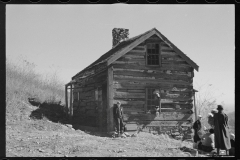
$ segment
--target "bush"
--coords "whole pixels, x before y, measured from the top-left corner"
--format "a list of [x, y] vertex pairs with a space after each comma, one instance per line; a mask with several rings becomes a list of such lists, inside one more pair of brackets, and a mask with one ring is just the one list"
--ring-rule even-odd
[[11, 61], [7, 60], [6, 65], [6, 105], [7, 113], [13, 112], [13, 109], [16, 109], [20, 101], [28, 102], [28, 98], [34, 98], [38, 100], [39, 102], [44, 103], [44, 102], [49, 103], [58, 103], [61, 101], [62, 104], [64, 104], [64, 84], [58, 80], [58, 78], [56, 74], [52, 74], [52, 75], [49, 74], [43, 78], [44, 76], [36, 73], [35, 68], [35, 64], [29, 62], [25, 60], [24, 59], [22, 64], [13, 64]]

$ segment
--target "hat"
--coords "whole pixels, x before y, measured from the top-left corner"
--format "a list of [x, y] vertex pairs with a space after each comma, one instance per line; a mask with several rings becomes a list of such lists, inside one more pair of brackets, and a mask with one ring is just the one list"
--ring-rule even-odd
[[117, 104], [121, 104], [121, 102], [119, 101], [117, 101]]
[[213, 114], [212, 113], [208, 113], [209, 118], [210, 117], [213, 117]]
[[200, 115], [197, 116], [202, 118], [202, 116]]
[[218, 112], [217, 109], [213, 109], [212, 108], [211, 113], [217, 113]]
[[217, 108], [217, 110], [223, 110], [223, 106], [222, 105], [218, 105]]
[[235, 139], [235, 136], [232, 132], [230, 135], [230, 139]]

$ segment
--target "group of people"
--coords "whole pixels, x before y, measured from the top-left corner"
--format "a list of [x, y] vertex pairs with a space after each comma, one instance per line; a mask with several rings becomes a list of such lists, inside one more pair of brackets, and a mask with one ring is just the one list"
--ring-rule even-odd
[[[202, 126], [201, 122], [202, 116], [200, 115], [198, 116], [198, 120], [195, 121], [193, 125], [194, 133], [194, 138], [193, 136], [194, 143], [198, 149], [202, 150], [206, 152], [211, 152], [217, 150], [217, 154], [219, 155], [220, 150], [224, 150], [226, 151], [226, 155], [235, 155], [235, 135], [229, 132], [228, 120], [228, 116], [223, 112], [223, 108], [222, 105], [217, 105], [217, 109], [213, 109], [208, 115], [208, 122], [210, 126], [210, 129], [206, 129], [206, 127]], [[115, 130], [116, 130], [119, 136], [124, 132], [123, 115], [123, 111], [121, 105], [122, 104], [118, 101], [116, 106], [114, 110]], [[205, 134], [202, 134], [204, 130]]]
[[[226, 155], [235, 155], [235, 136], [232, 132], [231, 135], [229, 131], [228, 120], [228, 116], [223, 112], [223, 108], [222, 105], [217, 105], [217, 109], [213, 109], [208, 115], [208, 124], [209, 124], [211, 128], [207, 131], [206, 127], [202, 127], [201, 122], [202, 116], [200, 115], [198, 116], [198, 120], [194, 122], [193, 126], [194, 132], [194, 138], [193, 136], [194, 143], [198, 149], [207, 152], [215, 151], [216, 148], [218, 156], [221, 149], [226, 151]], [[203, 134], [203, 129], [205, 132], [205, 134]]]

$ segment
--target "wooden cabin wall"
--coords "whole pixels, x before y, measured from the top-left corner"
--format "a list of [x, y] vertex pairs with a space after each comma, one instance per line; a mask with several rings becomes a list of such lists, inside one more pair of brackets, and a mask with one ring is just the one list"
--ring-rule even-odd
[[[192, 117], [193, 99], [192, 100], [193, 92], [192, 94], [194, 72], [192, 67], [171, 49], [166, 43], [162, 42], [160, 38], [156, 36], [152, 36], [147, 40], [130, 51], [113, 63], [113, 79], [114, 105], [119, 100], [122, 104], [124, 115], [124, 120], [127, 124], [128, 130], [136, 130], [137, 126], [136, 124], [140, 124], [146, 127], [157, 126], [162, 125], [161, 130], [172, 128], [179, 124], [183, 126], [190, 126], [189, 121]], [[146, 88], [161, 89], [161, 114], [157, 117], [153, 109], [147, 115], [146, 98]], [[146, 49], [145, 45], [149, 42], [161, 42], [161, 66], [154, 67], [152, 66], [146, 66]]]
[[[88, 78], [84, 79], [84, 84], [81, 83], [74, 85], [73, 94], [73, 119], [75, 124], [86, 126], [97, 127], [101, 130], [106, 130], [106, 107], [107, 103], [106, 101], [107, 87], [106, 83], [107, 76], [107, 72], [106, 70], [95, 75], [90, 78]], [[77, 80], [80, 77], [76, 77]]]

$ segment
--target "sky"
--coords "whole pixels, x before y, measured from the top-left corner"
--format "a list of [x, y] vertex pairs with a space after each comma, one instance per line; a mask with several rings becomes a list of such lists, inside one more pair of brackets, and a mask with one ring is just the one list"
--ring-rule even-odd
[[235, 25], [235, 10], [234, 5], [137, 5], [115, 4], [111, 5], [6, 5], [6, 57], [14, 63], [19, 63], [22, 58], [36, 65], [35, 70], [40, 73], [57, 73], [61, 82], [68, 83], [74, 75], [89, 65], [98, 58], [112, 48], [112, 28], [124, 28], [129, 29], [129, 38], [143, 33], [153, 28], [157, 29], [199, 66], [199, 71], [194, 71], [194, 88], [204, 85], [205, 89], [213, 93], [217, 97], [217, 103], [222, 103], [226, 106], [232, 109], [235, 107]]

